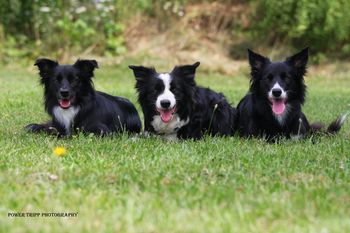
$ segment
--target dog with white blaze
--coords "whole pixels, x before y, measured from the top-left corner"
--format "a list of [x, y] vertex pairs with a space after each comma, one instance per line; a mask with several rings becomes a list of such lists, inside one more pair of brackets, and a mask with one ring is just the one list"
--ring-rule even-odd
[[138, 100], [142, 108], [144, 116], [145, 131], [161, 135], [166, 139], [174, 140], [177, 139], [200, 139], [206, 134], [214, 136], [229, 136], [234, 134], [234, 122], [236, 110], [227, 101], [224, 95], [213, 91], [207, 88], [203, 88], [196, 85], [195, 78], [196, 70], [200, 63], [198, 62], [191, 65], [176, 66], [170, 73], [159, 73], [153, 68], [138, 66], [129, 66], [133, 71], [136, 78], [136, 87], [138, 94]]
[[[267, 139], [275, 139], [282, 136], [289, 138], [300, 138], [305, 136], [311, 132], [319, 131], [323, 128], [323, 124], [310, 124], [301, 109], [305, 100], [306, 90], [306, 86], [304, 83], [304, 77], [308, 60], [309, 49], [307, 48], [281, 62], [271, 62], [269, 58], [262, 56], [248, 49], [249, 61], [251, 68], [251, 74], [250, 89], [246, 96], [239, 103], [237, 109], [237, 130], [241, 136], [261, 136]], [[334, 134], [339, 131], [345, 119], [345, 115], [332, 122], [325, 131], [330, 134]]]

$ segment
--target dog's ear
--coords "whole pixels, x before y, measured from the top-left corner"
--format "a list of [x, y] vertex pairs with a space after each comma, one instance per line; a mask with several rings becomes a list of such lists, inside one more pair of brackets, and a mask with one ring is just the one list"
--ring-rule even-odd
[[292, 56], [287, 58], [286, 61], [288, 64], [297, 69], [301, 70], [305, 70], [308, 62], [309, 50], [309, 48], [307, 47], [296, 54]]
[[156, 74], [156, 72], [155, 68], [151, 67], [137, 66], [129, 65], [131, 66], [127, 66], [132, 70], [133, 70], [134, 75], [137, 81], [146, 81], [150, 78]]
[[191, 65], [176, 66], [172, 71], [171, 73], [176, 76], [178, 76], [186, 79], [193, 80], [195, 77], [196, 70], [197, 68], [200, 64], [200, 62], [197, 62]]
[[96, 60], [82, 60], [78, 59], [74, 64], [73, 66], [75, 67], [81, 72], [82, 76], [89, 78], [93, 77], [93, 73], [96, 68], [98, 68], [98, 64]]
[[46, 79], [50, 78], [50, 74], [51, 75], [54, 68], [59, 65], [57, 61], [55, 61], [45, 58], [40, 58], [42, 59], [37, 59], [34, 65], [38, 67], [39, 71], [39, 75], [42, 77], [42, 81], [44, 81], [44, 79]]
[[248, 55], [249, 63], [251, 67], [253, 73], [260, 72], [265, 66], [265, 65], [269, 63], [271, 61], [268, 58], [261, 55], [252, 51], [253, 50], [248, 49]]

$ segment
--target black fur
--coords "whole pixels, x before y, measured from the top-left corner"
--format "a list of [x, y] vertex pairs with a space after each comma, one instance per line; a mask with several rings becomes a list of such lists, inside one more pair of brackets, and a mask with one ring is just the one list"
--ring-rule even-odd
[[[35, 64], [39, 69], [40, 81], [44, 88], [44, 93], [45, 109], [52, 118], [50, 122], [43, 124], [30, 124], [25, 128], [32, 132], [44, 132], [57, 134], [61, 136], [69, 136], [73, 130], [78, 129], [83, 132], [104, 135], [112, 133], [125, 131], [138, 133], [141, 129], [141, 122], [136, 109], [130, 101], [121, 97], [112, 96], [102, 92], [95, 91], [93, 85], [92, 78], [94, 74], [94, 69], [99, 67], [95, 60], [78, 60], [74, 65], [60, 65], [55, 61], [47, 59], [38, 59]], [[56, 108], [63, 112], [76, 108], [80, 109], [73, 119], [72, 122], [67, 129], [53, 112]], [[65, 101], [64, 103], [69, 106], [64, 111], [60, 101]]]
[[[189, 123], [179, 128], [174, 129], [174, 133], [181, 139], [201, 139], [204, 134], [223, 136], [233, 135], [233, 130], [234, 116], [236, 112], [235, 108], [231, 107], [225, 98], [223, 94], [215, 92], [207, 88], [203, 88], [196, 85], [195, 78], [196, 69], [200, 63], [198, 62], [192, 65], [176, 66], [169, 74], [171, 78], [170, 86], [170, 90], [176, 98], [176, 112], [181, 120], [185, 121], [189, 119]], [[158, 134], [152, 125], [153, 117], [159, 115], [156, 109], [156, 101], [159, 95], [164, 92], [165, 87], [163, 81], [159, 79], [159, 75], [154, 68], [149, 68], [141, 66], [129, 66], [133, 71], [136, 78], [136, 87], [138, 94], [138, 100], [142, 108], [144, 115], [145, 131], [152, 132]]]
[[[300, 52], [288, 58], [282, 62], [271, 62], [268, 58], [248, 50], [251, 73], [250, 89], [247, 95], [239, 103], [237, 109], [237, 130], [241, 136], [255, 136], [264, 137], [268, 139], [274, 139], [283, 136], [289, 138], [293, 135], [304, 136], [311, 132], [318, 131], [323, 128], [323, 124], [314, 124], [310, 125], [306, 117], [303, 113], [301, 109], [305, 99], [306, 91], [306, 87], [304, 83], [304, 77], [308, 60], [308, 47]], [[268, 96], [268, 93], [276, 82], [287, 92], [286, 105], [289, 108], [283, 118], [283, 124], [279, 123], [272, 111], [271, 103]], [[343, 122], [340, 117], [328, 127], [328, 132], [333, 134], [339, 131]]]

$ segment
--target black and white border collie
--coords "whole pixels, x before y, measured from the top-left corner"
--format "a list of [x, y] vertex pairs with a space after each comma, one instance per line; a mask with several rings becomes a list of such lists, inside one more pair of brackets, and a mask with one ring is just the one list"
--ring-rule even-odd
[[109, 95], [102, 92], [95, 91], [93, 87], [92, 77], [94, 76], [94, 69], [99, 67], [95, 60], [78, 60], [72, 65], [60, 65], [55, 61], [47, 59], [38, 59], [35, 64], [39, 69], [40, 78], [41, 83], [44, 87], [44, 92], [45, 108], [47, 112], [52, 118], [50, 122], [43, 124], [30, 124], [25, 128], [32, 132], [44, 132], [56, 134], [60, 136], [67, 136], [71, 135], [73, 129], [78, 129], [83, 132], [104, 135], [122, 131], [139, 133], [141, 129], [141, 122], [137, 110], [131, 102], [124, 98]]
[[201, 139], [204, 134], [222, 136], [226, 136], [233, 135], [235, 108], [232, 107], [221, 93], [217, 93], [207, 88], [203, 88], [196, 85], [195, 78], [196, 69], [200, 63], [198, 62], [192, 65], [177, 66], [169, 73], [157, 73], [155, 69], [141, 66], [129, 66], [133, 71], [136, 78], [136, 87], [138, 94], [138, 99], [143, 111], [144, 117], [145, 131], [154, 133], [160, 135], [169, 140], [184, 139]]
[[[319, 124], [310, 125], [306, 117], [301, 110], [303, 104], [305, 100], [306, 90], [306, 86], [304, 83], [304, 77], [308, 60], [308, 48], [307, 48], [281, 62], [271, 62], [269, 58], [262, 56], [248, 49], [249, 60], [251, 71], [250, 89], [248, 93], [239, 103], [237, 109], [237, 126], [238, 131], [241, 136], [261, 136], [267, 139], [276, 139], [282, 136], [289, 138], [294, 137], [298, 138], [303, 137], [309, 133], [320, 129], [323, 126]], [[329, 125], [327, 132], [333, 134], [339, 131], [345, 119], [345, 116], [339, 118]]]

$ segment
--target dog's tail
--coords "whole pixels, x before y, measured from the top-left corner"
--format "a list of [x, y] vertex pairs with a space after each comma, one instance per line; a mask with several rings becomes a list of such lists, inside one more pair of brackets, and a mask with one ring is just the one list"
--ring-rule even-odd
[[333, 135], [337, 134], [340, 130], [346, 119], [349, 113], [349, 112], [340, 116], [335, 120], [329, 124], [329, 125], [325, 131], [323, 129], [325, 128], [325, 124], [321, 123], [322, 122], [317, 122], [310, 125], [311, 131], [313, 133], [321, 133], [325, 132], [326, 134]]
[[339, 117], [330, 124], [327, 129], [327, 133], [335, 135], [333, 134], [335, 134], [339, 132], [347, 117], [347, 115], [350, 113], [347, 113]]

